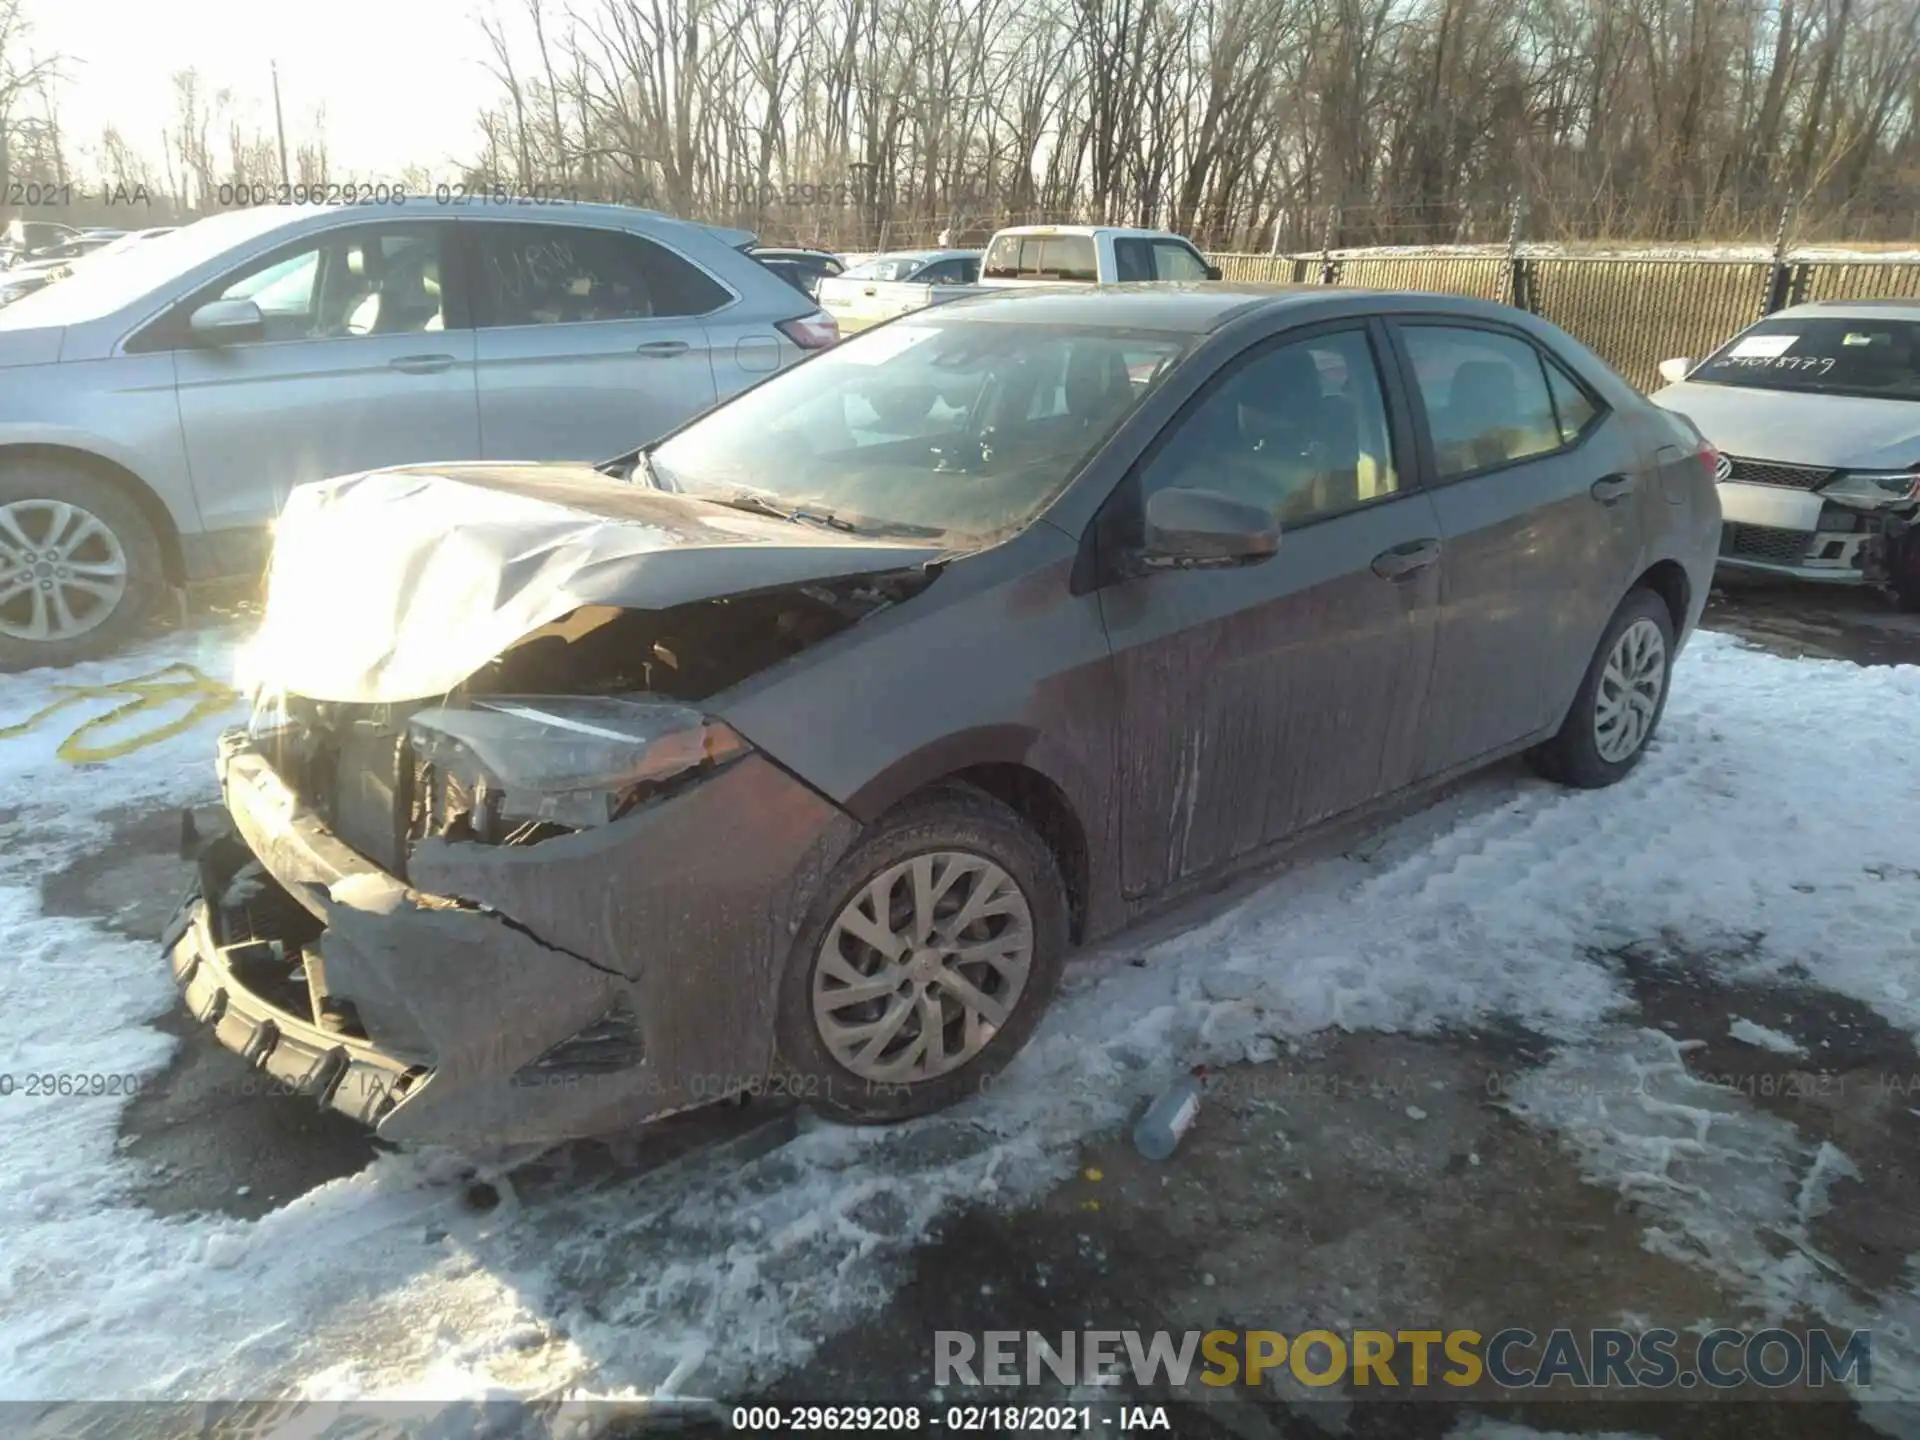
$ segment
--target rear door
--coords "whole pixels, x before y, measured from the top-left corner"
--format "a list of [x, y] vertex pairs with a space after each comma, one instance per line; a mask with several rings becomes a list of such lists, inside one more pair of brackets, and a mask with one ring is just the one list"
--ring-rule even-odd
[[1394, 420], [1380, 363], [1385, 332], [1362, 323], [1346, 323], [1258, 344], [1222, 370], [1169, 427], [1102, 513], [1102, 537], [1127, 533], [1147, 495], [1165, 486], [1221, 491], [1271, 510], [1283, 526], [1279, 552], [1239, 569], [1159, 570], [1109, 584], [1099, 592], [1119, 684], [1124, 889], [1140, 896], [1399, 788], [1411, 781], [1434, 641], [1440, 525], [1431, 499], [1412, 482], [1410, 431]]
[[[189, 297], [128, 342], [130, 350], [173, 348], [180, 419], [196, 500], [209, 531], [253, 525], [273, 517], [295, 484], [363, 469], [409, 463], [481, 458], [472, 333], [461, 326], [458, 290], [448, 263], [452, 221], [409, 221], [341, 227], [299, 241], [253, 260]], [[212, 345], [196, 342], [185, 320], [198, 305], [218, 298], [252, 299], [263, 313], [265, 333], [256, 340]]]
[[715, 277], [660, 243], [625, 230], [573, 224], [463, 219], [460, 223], [471, 260], [481, 441], [484, 458], [600, 460], [651, 441], [714, 403], [717, 397], [712, 341], [703, 319], [736, 299]]
[[1614, 610], [1639, 572], [1643, 546], [1641, 488], [1651, 482], [1631, 427], [1531, 338], [1498, 324], [1450, 319], [1398, 321], [1393, 328], [1415, 405], [1422, 457], [1439, 515], [1442, 539], [1438, 637], [1431, 699], [1419, 766], [1421, 778], [1457, 768], [1560, 722]]

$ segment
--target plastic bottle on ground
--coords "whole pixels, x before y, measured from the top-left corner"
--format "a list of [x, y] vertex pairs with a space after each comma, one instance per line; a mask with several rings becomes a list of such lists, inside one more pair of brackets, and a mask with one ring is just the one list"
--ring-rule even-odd
[[1205, 1067], [1196, 1066], [1190, 1074], [1181, 1078], [1158, 1095], [1147, 1108], [1134, 1127], [1133, 1138], [1137, 1150], [1148, 1159], [1158, 1161], [1169, 1158], [1197, 1116], [1205, 1089]]

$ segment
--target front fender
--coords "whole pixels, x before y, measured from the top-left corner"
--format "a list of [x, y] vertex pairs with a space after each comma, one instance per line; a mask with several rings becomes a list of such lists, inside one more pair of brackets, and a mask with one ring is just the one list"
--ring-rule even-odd
[[[0, 420], [0, 462], [9, 451], [28, 448], [83, 463], [105, 464], [156, 498], [180, 534], [197, 534], [203, 527], [187, 464], [172, 378], [171, 355], [138, 358], [162, 362], [164, 377], [156, 366], [141, 385], [116, 384], [110, 391], [85, 386], [80, 392], [63, 390], [66, 383], [101, 361], [44, 367], [25, 377], [10, 374], [3, 408], [16, 412], [30, 408], [52, 418]], [[110, 430], [72, 412], [97, 406], [112, 421]]]

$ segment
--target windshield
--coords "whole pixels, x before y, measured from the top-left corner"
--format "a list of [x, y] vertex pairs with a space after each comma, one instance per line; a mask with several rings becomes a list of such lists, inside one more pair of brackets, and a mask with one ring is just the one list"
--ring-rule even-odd
[[70, 325], [98, 318], [126, 307], [210, 259], [313, 210], [270, 206], [235, 210], [197, 221], [125, 248], [105, 247], [87, 257], [87, 263], [62, 283], [34, 293], [0, 311], [0, 329]]
[[1769, 319], [1747, 329], [1687, 376], [1690, 382], [1770, 390], [1920, 400], [1920, 322], [1894, 319], [1806, 316]]
[[1060, 492], [1116, 425], [1160, 382], [1191, 340], [1183, 334], [948, 319], [892, 323], [850, 339], [721, 406], [649, 452], [655, 479], [663, 488], [711, 499], [737, 499], [748, 491], [788, 509], [829, 516], [863, 533], [926, 536], [963, 549], [990, 543], [1020, 529]]
[[886, 256], [872, 259], [856, 265], [842, 272], [842, 278], [853, 279], [870, 279], [884, 281], [901, 281], [915, 273], [927, 263], [924, 256]]

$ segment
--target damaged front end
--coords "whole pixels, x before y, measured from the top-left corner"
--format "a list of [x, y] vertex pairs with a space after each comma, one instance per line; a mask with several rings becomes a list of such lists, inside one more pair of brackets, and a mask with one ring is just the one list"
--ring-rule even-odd
[[856, 822], [713, 715], [706, 701], [924, 588], [934, 571], [897, 568], [649, 609], [588, 602], [542, 622], [444, 693], [413, 699], [318, 699], [299, 692], [297, 663], [278, 667], [297, 683], [261, 682], [248, 725], [222, 735], [217, 766], [234, 833], [197, 842], [198, 878], [164, 945], [188, 1006], [224, 1044], [286, 1086], [376, 1128], [384, 1137], [486, 1148], [604, 1133], [734, 1093], [768, 1071], [779, 973], [818, 883], [854, 837]]

